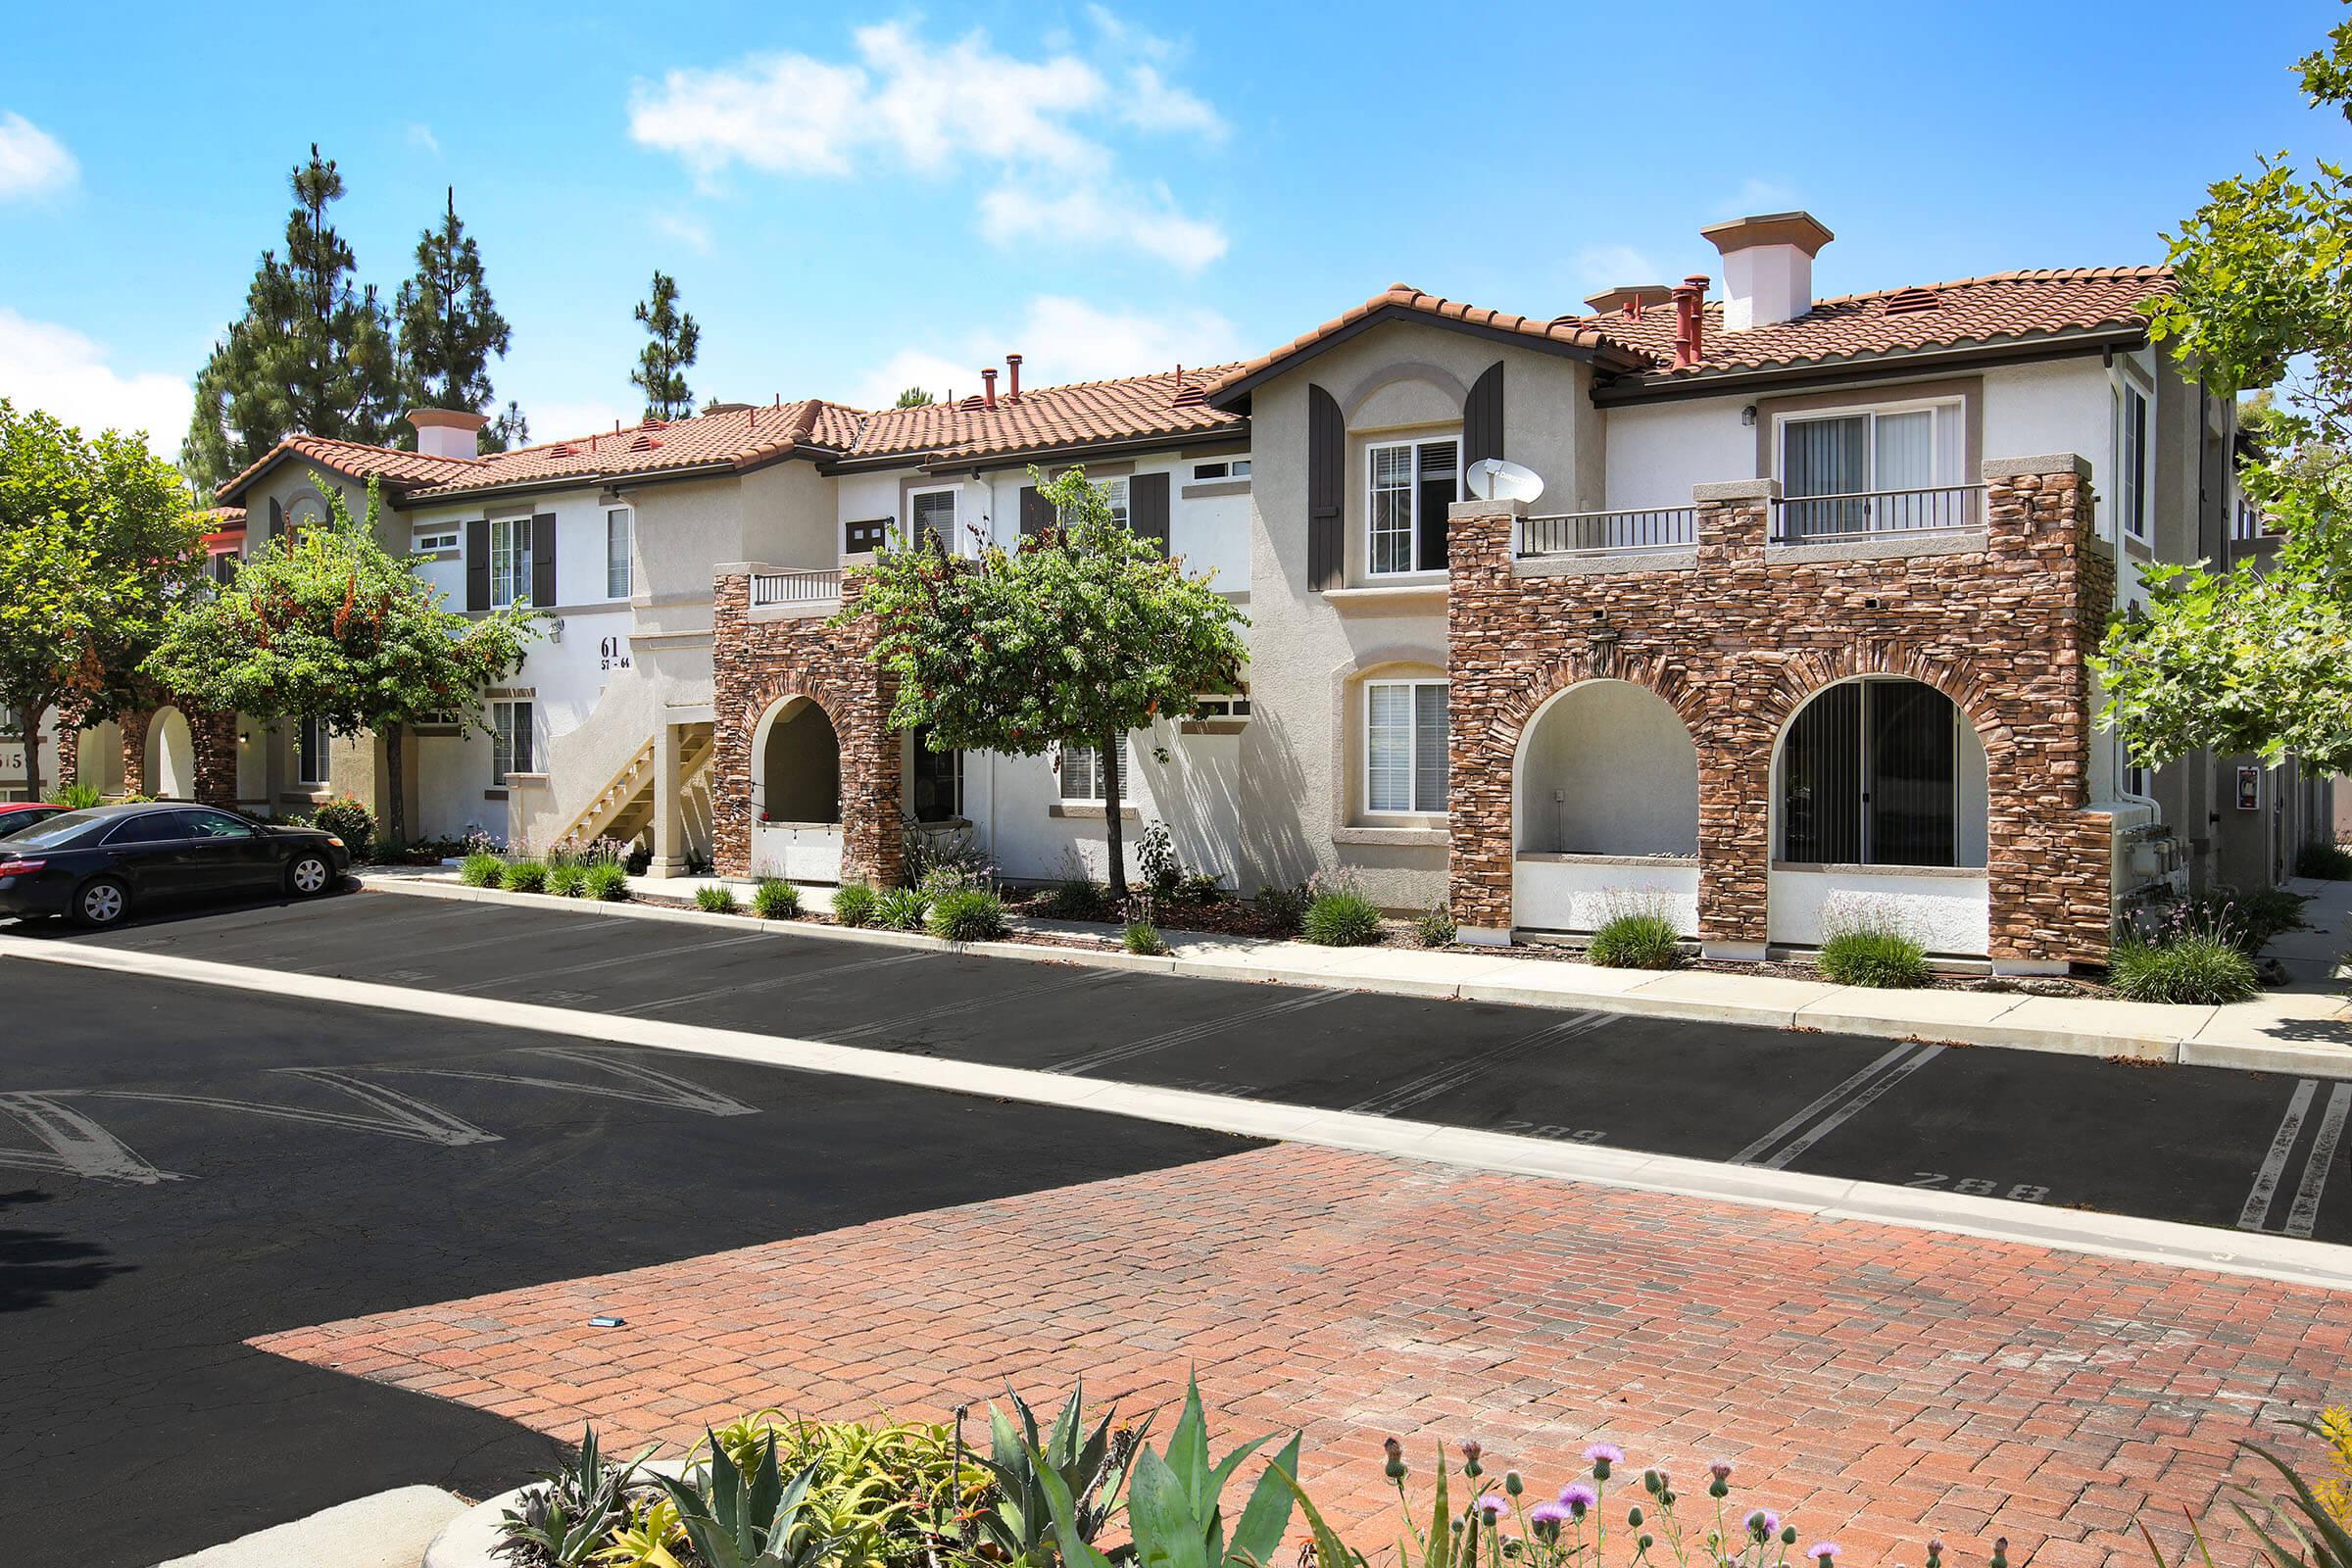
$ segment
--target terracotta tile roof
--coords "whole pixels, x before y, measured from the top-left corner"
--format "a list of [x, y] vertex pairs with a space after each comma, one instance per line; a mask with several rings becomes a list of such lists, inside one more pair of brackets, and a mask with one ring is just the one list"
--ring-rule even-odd
[[955, 459], [991, 457], [1027, 451], [1044, 451], [1103, 441], [1214, 434], [1241, 428], [1241, 417], [1206, 404], [1205, 390], [1235, 367], [1213, 366], [1171, 369], [1130, 378], [1026, 389], [1017, 400], [1002, 395], [994, 411], [981, 398], [866, 415], [853, 456], [918, 455]]
[[1635, 368], [1646, 364], [1648, 358], [1600, 328], [1600, 319], [1566, 317], [1542, 319], [1470, 305], [1430, 294], [1400, 282], [1348, 311], [1261, 357], [1230, 368], [1208, 391], [1212, 397], [1225, 397], [1261, 378], [1266, 372], [1349, 331], [1382, 313], [1408, 312], [1446, 321], [1521, 336], [1540, 344], [1590, 351], [1616, 368]]
[[192, 514], [211, 532], [219, 533], [235, 531], [245, 527], [247, 514], [245, 508], [230, 506], [217, 506], [195, 511]]
[[1563, 318], [1642, 350], [1658, 365], [1640, 377], [1644, 384], [1670, 383], [1729, 372], [1787, 368], [1928, 350], [1991, 345], [2133, 323], [2141, 318], [2143, 303], [2170, 287], [2170, 272], [2160, 266], [2009, 271], [1954, 281], [1822, 299], [1802, 318], [1735, 333], [1723, 331], [1721, 302], [1712, 299], [1702, 307], [1702, 357], [1688, 370], [1671, 369], [1675, 319], [1672, 304], [1648, 306], [1639, 318], [1619, 313]]

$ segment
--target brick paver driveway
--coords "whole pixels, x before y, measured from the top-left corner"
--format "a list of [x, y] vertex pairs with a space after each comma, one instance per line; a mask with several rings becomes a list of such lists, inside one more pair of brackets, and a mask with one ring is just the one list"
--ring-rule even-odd
[[[2203, 1519], [2227, 1565], [2254, 1560], [2249, 1541], [2215, 1499], [2225, 1476], [2253, 1477], [2232, 1440], [2352, 1396], [2352, 1299], [2314, 1290], [1944, 1235], [1291, 1146], [1152, 1173], [916, 1214], [696, 1259], [270, 1335], [260, 1348], [488, 1408], [559, 1435], [595, 1420], [618, 1448], [697, 1438], [705, 1421], [769, 1403], [811, 1416], [937, 1415], [1011, 1384], [1050, 1398], [1076, 1377], [1138, 1407], [1173, 1396], [1192, 1362], [1229, 1432], [1303, 1426], [1308, 1485], [1368, 1549], [1388, 1544], [1379, 1439], [1401, 1436], [1424, 1479], [1434, 1442], [1473, 1435], [1546, 1490], [1570, 1478], [1584, 1445], [1605, 1439], [1694, 1483], [1712, 1457], [1737, 1464], [1735, 1501], [1776, 1506], [1811, 1539], [1838, 1538], [1854, 1562], [1919, 1561], [1920, 1542], [1938, 1533], [1978, 1563], [1996, 1535], [2043, 1568], [2146, 1561], [2134, 1515], [2178, 1545], [2184, 1508]], [[595, 1313], [626, 1318], [618, 1330], [588, 1327]]]

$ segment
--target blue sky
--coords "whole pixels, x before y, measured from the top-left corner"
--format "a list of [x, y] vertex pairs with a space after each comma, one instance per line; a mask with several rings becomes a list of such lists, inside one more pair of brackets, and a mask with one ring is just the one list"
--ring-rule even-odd
[[704, 331], [697, 396], [885, 399], [907, 381], [976, 391], [979, 367], [1020, 350], [1032, 385], [1258, 354], [1396, 281], [1531, 315], [1568, 311], [1598, 286], [1719, 271], [1699, 225], [1738, 213], [1805, 207], [1838, 233], [1815, 269], [1823, 294], [2028, 267], [2147, 262], [2207, 182], [2277, 149], [2343, 158], [2352, 139], [2339, 116], [2305, 109], [2286, 68], [2345, 13], [2329, 0], [2264, 0], [2228, 16], [2185, 6], [1975, 5], [1677, 4], [1632, 29], [1627, 6], [1528, 4], [1454, 23], [1425, 6], [1039, 5], [900, 10], [643, 2], [624, 7], [49, 6], [16, 15], [0, 72], [0, 393], [88, 423], [147, 424], [170, 452], [186, 424], [186, 386], [285, 220], [288, 172], [316, 138], [351, 186], [335, 219], [387, 297], [452, 182], [514, 338], [494, 379], [546, 440], [638, 412], [624, 376], [642, 336], [630, 314], [656, 266], [674, 273]]

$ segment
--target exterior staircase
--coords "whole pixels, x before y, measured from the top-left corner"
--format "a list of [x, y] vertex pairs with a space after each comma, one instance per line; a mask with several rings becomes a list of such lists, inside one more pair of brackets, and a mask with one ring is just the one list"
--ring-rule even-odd
[[[559, 843], [585, 844], [603, 837], [627, 843], [644, 837], [650, 844], [656, 793], [656, 746], [649, 737], [559, 837]], [[710, 784], [715, 754], [713, 727], [708, 724], [685, 725], [678, 756], [680, 801], [690, 842], [708, 842], [693, 832], [696, 823], [707, 823], [710, 814]]]

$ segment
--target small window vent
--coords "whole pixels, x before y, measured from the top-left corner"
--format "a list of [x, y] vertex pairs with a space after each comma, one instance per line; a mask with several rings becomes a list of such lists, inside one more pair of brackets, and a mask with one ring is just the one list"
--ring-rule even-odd
[[1922, 313], [1939, 309], [1939, 297], [1935, 290], [1922, 287], [1914, 287], [1899, 291], [1888, 298], [1885, 312], [1889, 315]]
[[559, 458], [571, 458], [579, 455], [579, 448], [568, 443], [563, 443], [551, 447], [548, 452], [549, 456]]
[[1179, 408], [1199, 407], [1204, 405], [1206, 401], [1205, 386], [1199, 384], [1192, 384], [1180, 387], [1172, 400], [1172, 406]]
[[629, 451], [638, 453], [649, 452], [661, 448], [663, 443], [660, 438], [649, 434], [640, 434], [629, 443]]

